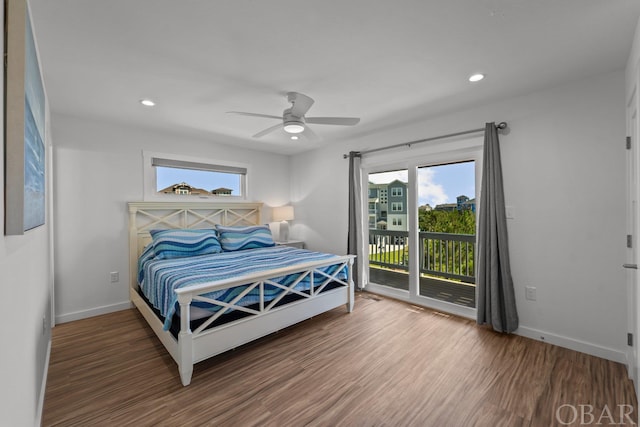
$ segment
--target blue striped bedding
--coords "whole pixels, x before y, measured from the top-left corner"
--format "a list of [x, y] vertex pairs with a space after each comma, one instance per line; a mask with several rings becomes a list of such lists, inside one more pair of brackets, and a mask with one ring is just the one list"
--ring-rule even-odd
[[[148, 300], [165, 317], [164, 329], [168, 330], [171, 324], [171, 320], [176, 310], [177, 296], [173, 290], [183, 287], [216, 281], [268, 270], [293, 266], [314, 261], [329, 260], [337, 255], [309, 251], [285, 246], [270, 247], [171, 259], [157, 259], [149, 249], [145, 250], [139, 259], [138, 268], [138, 279], [141, 290]], [[220, 301], [229, 302], [243, 291], [247, 286], [237, 286], [232, 288], [211, 292], [204, 296]], [[257, 287], [251, 291], [236, 304], [246, 306], [259, 302], [259, 288]], [[275, 299], [282, 290], [272, 285], [264, 284], [265, 302]], [[285, 285], [290, 284], [298, 278], [300, 274], [292, 274], [273, 279], [273, 281]], [[299, 291], [307, 291], [311, 285], [308, 277], [300, 281], [294, 288]], [[338, 268], [338, 264], [321, 269], [326, 273], [332, 275]], [[345, 266], [337, 277], [343, 280], [347, 280], [347, 267]], [[317, 285], [325, 278], [317, 273], [314, 280]], [[207, 309], [214, 313], [222, 307], [208, 305]], [[193, 301], [192, 306], [205, 307], [204, 303]]]

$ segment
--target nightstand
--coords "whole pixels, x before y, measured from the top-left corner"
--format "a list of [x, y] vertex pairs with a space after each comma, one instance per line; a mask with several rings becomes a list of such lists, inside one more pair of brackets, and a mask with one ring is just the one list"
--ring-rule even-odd
[[290, 241], [282, 242], [275, 242], [277, 246], [278, 245], [283, 245], [292, 247], [300, 249], [304, 249], [304, 243], [303, 241], [293, 240], [288, 240]]

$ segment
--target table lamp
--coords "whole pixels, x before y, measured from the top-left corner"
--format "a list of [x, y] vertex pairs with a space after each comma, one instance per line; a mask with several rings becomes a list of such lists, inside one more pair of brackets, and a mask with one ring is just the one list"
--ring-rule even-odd
[[287, 221], [294, 220], [294, 211], [293, 206], [283, 206], [279, 207], [273, 207], [273, 221], [280, 222], [279, 233], [279, 241], [283, 242], [287, 242], [289, 238], [289, 225]]

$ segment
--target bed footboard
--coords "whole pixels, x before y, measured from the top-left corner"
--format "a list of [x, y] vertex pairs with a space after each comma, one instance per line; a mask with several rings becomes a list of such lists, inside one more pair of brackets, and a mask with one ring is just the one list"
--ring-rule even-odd
[[[232, 349], [337, 307], [344, 304], [348, 312], [353, 311], [354, 299], [354, 290], [352, 274], [354, 256], [336, 257], [330, 261], [316, 262], [213, 283], [177, 289], [181, 323], [177, 343], [177, 348], [174, 352], [183, 386], [190, 384], [194, 364], [200, 361]], [[191, 329], [190, 306], [193, 301], [200, 301], [223, 307], [192, 331]], [[216, 301], [204, 296], [212, 291], [236, 286], [246, 286], [245, 290], [231, 302]], [[239, 310], [251, 315], [236, 321], [212, 328], [208, 327], [224, 313], [226, 309]], [[236, 305], [244, 295], [256, 287], [260, 288], [260, 303], [257, 309]], [[265, 302], [263, 288], [266, 283], [280, 288], [282, 292], [274, 299]], [[283, 285], [271, 279], [294, 273], [299, 274], [298, 279], [289, 285]], [[311, 281], [311, 286], [308, 292], [301, 292], [293, 288], [307, 276]], [[301, 296], [299, 300], [282, 305], [277, 304], [281, 299], [291, 293]], [[338, 266], [334, 274], [325, 273], [321, 267]], [[339, 273], [345, 266], [348, 272], [346, 281], [339, 278]], [[324, 291], [329, 283], [340, 284], [337, 288]], [[319, 275], [320, 281], [315, 280]]]

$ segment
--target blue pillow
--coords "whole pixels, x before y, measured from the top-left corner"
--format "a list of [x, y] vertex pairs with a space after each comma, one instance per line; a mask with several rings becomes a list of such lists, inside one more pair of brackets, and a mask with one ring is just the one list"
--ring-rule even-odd
[[221, 246], [224, 251], [234, 251], [275, 246], [269, 226], [226, 226], [216, 225], [218, 231]]
[[171, 229], [167, 230], [150, 230], [153, 241], [153, 248], [156, 259], [168, 259], [210, 254], [223, 252], [215, 230], [211, 229]]

